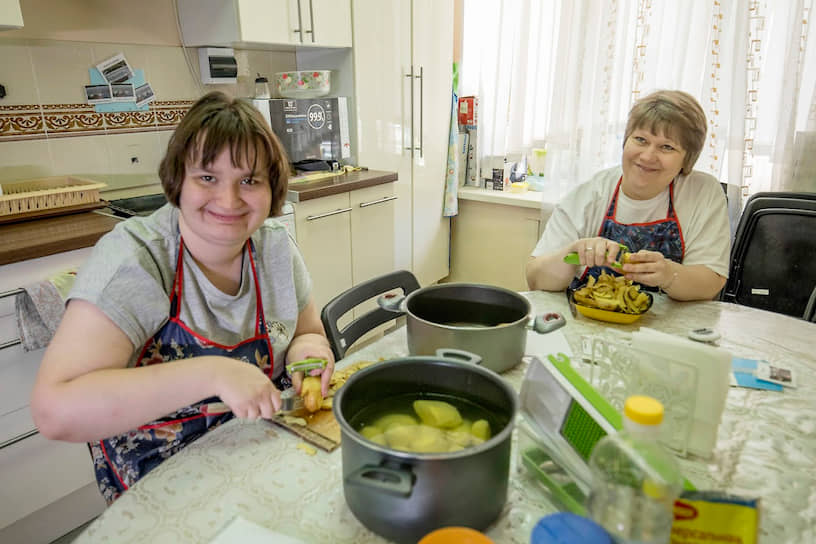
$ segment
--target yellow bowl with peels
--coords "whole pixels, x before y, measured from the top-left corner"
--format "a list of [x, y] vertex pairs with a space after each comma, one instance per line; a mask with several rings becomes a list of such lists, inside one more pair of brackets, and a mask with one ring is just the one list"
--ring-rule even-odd
[[[626, 313], [618, 311], [609, 310], [605, 310], [598, 308], [594, 308], [582, 305], [576, 302], [575, 305], [576, 310], [581, 314], [592, 319], [613, 323], [624, 324], [629, 324], [635, 322], [644, 314], [648, 311], [648, 308], [640, 313]], [[646, 293], [649, 297], [649, 306], [650, 308], [653, 300], [651, 293]]]
[[585, 284], [570, 291], [569, 298], [576, 310], [584, 316], [601, 321], [623, 324], [628, 324], [636, 321], [651, 308], [654, 299], [651, 293], [642, 290], [621, 276], [614, 276], [603, 273], [597, 281], [592, 278]]

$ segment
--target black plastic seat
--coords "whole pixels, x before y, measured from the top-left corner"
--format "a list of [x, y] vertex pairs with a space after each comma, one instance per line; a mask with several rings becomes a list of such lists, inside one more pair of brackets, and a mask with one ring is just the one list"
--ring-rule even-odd
[[399, 270], [377, 277], [354, 286], [329, 301], [321, 311], [321, 319], [336, 360], [341, 359], [351, 345], [366, 333], [374, 328], [398, 317], [395, 312], [382, 309], [378, 306], [358, 317], [341, 329], [338, 322], [347, 313], [365, 301], [401, 288], [405, 296], [420, 288], [417, 278], [410, 272], [405, 270]]
[[814, 270], [816, 263], [816, 193], [760, 192], [751, 196], [746, 204], [738, 225], [731, 253], [729, 277], [722, 295], [722, 300], [797, 317], [806, 317], [805, 310], [816, 285]]
[[816, 322], [816, 288], [815, 286], [808, 300], [808, 302], [803, 315], [803, 319], [812, 322]]

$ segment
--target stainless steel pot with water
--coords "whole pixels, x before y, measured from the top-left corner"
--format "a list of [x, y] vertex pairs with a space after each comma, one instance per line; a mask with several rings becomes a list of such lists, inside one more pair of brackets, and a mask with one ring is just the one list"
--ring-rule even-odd
[[[482, 531], [499, 516], [507, 498], [511, 449], [511, 436], [518, 407], [517, 395], [510, 385], [495, 373], [476, 365], [434, 357], [409, 357], [380, 363], [354, 373], [334, 397], [333, 412], [341, 428], [344, 496], [351, 511], [369, 529], [394, 542], [415, 544], [422, 536], [441, 526], [466, 526]], [[482, 444], [455, 452], [439, 453], [416, 453], [394, 450], [364, 438], [351, 424], [357, 414], [377, 401], [411, 394], [450, 395], [478, 405], [491, 413], [493, 436]]]
[[518, 364], [525, 353], [528, 323], [531, 319], [531, 304], [525, 297], [513, 291], [496, 286], [462, 283], [450, 283], [431, 286], [414, 291], [405, 297], [381, 297], [378, 301], [381, 307], [406, 314], [408, 347], [410, 355], [433, 355], [440, 349], [454, 349], [472, 353], [482, 358], [482, 365], [497, 372], [502, 372]]

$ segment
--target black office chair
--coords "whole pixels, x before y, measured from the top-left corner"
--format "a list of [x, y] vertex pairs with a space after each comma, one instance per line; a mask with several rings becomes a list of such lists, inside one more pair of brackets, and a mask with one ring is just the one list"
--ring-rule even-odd
[[722, 295], [722, 300], [802, 318], [816, 283], [816, 193], [762, 192], [751, 196], [747, 202], [738, 225], [731, 253], [729, 277]]
[[358, 317], [341, 329], [338, 322], [344, 315], [365, 301], [400, 288], [406, 296], [420, 287], [417, 279], [410, 271], [399, 270], [372, 279], [354, 286], [334, 298], [324, 306], [321, 312], [321, 319], [336, 360], [341, 359], [345, 354], [347, 349], [363, 335], [374, 328], [399, 316], [393, 312], [377, 307]]

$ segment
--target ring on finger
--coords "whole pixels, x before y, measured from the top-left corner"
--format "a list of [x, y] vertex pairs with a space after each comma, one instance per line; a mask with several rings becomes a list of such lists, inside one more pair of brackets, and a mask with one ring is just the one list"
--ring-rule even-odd
[[592, 247], [587, 247], [586, 246], [585, 251], [589, 252], [590, 251], [594, 251], [594, 248]]

